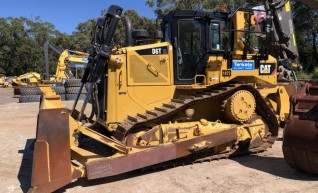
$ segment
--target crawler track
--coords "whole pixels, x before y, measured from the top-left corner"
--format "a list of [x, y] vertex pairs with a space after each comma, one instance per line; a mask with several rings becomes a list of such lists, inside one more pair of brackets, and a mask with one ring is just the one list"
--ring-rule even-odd
[[[144, 114], [139, 114], [134, 117], [129, 116], [121, 123], [117, 129], [115, 134], [115, 138], [121, 141], [130, 133], [134, 132], [140, 128], [147, 125], [152, 124], [158, 124], [166, 122], [170, 118], [177, 115], [181, 111], [194, 105], [205, 103], [210, 101], [219, 100], [225, 100], [237, 91], [241, 90], [245, 90], [249, 91], [254, 95], [256, 102], [256, 110], [257, 114], [263, 118], [268, 125], [269, 131], [269, 137], [261, 145], [257, 147], [251, 148], [246, 153], [255, 153], [260, 152], [265, 150], [273, 144], [278, 134], [279, 124], [275, 114], [267, 104], [260, 94], [258, 90], [254, 88], [251, 84], [226, 84], [213, 88], [207, 89], [203, 91], [190, 95], [182, 96], [176, 99], [172, 99], [170, 103], [164, 104], [160, 107], [156, 107], [154, 110], [145, 112]], [[208, 156], [204, 158], [200, 158], [199, 160], [204, 161], [204, 160], [224, 158], [229, 156], [235, 153], [235, 149], [232, 151], [218, 155]]]

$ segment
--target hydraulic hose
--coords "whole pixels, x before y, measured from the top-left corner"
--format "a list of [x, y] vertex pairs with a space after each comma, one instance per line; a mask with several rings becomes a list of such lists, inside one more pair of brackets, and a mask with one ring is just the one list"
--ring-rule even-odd
[[[84, 102], [81, 109], [79, 114], [78, 121], [80, 121], [82, 115], [86, 108], [91, 91], [92, 92], [94, 84], [96, 83], [98, 79], [105, 78], [101, 76], [101, 71], [105, 69], [104, 65], [107, 65], [108, 60], [111, 56], [112, 47], [110, 45], [116, 28], [120, 19], [123, 10], [120, 6], [111, 5], [103, 21], [102, 29], [101, 26], [101, 20], [99, 19], [96, 27], [99, 29], [97, 35], [95, 32], [95, 36], [102, 38], [100, 39], [94, 38], [94, 45], [94, 49], [96, 52], [96, 57], [94, 57], [92, 69], [90, 72], [89, 77], [88, 89], [84, 99]], [[97, 116], [96, 119], [100, 119]], [[101, 42], [98, 41], [101, 40]]]

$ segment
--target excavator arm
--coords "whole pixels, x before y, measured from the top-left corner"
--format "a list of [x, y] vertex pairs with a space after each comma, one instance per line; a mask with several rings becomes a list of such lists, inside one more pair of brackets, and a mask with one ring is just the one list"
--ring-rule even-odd
[[[277, 54], [276, 57], [278, 60], [280, 67], [280, 74], [282, 79], [289, 80], [298, 80], [294, 70], [298, 70], [302, 68], [302, 66], [299, 61], [298, 47], [297, 47], [295, 35], [294, 26], [292, 16], [292, 8], [290, 4], [290, 0], [265, 0], [264, 4], [265, 4], [266, 9], [271, 10], [273, 14], [273, 23], [275, 40], [274, 49]], [[315, 9], [318, 9], [318, 0], [301, 0], [299, 1]]]
[[298, 49], [297, 47], [293, 21], [292, 16], [292, 12], [290, 2], [290, 0], [265, 0], [264, 5], [266, 10], [271, 13], [272, 17], [272, 21], [273, 25], [272, 24], [273, 38], [273, 43], [269, 46], [271, 46], [270, 50], [274, 50], [270, 52], [278, 60], [279, 72], [279, 80], [295, 81], [297, 78], [295, 71], [302, 68], [299, 59]]
[[[241, 37], [245, 30], [235, 31], [235, 42], [241, 43], [237, 47], [243, 49], [243, 55], [246, 55], [247, 50], [253, 51], [255, 42], [261, 45], [255, 45], [259, 49], [259, 53], [268, 54], [268, 53], [277, 59], [279, 68], [279, 80], [294, 81], [298, 79], [294, 70], [302, 69], [299, 60], [298, 48], [297, 48], [291, 9], [290, 0], [264, 0], [263, 5], [252, 8], [254, 13], [248, 13], [251, 17], [247, 15], [243, 18], [251, 18], [250, 20], [246, 20], [245, 23], [241, 23], [238, 19], [237, 25], [241, 26], [234, 26], [240, 29], [246, 28], [246, 23], [249, 23], [251, 29], [253, 28], [252, 33], [245, 33], [245, 37]], [[257, 37], [257, 41], [255, 40], [255, 36]]]
[[44, 51], [46, 70], [46, 80], [50, 80], [49, 65], [49, 48], [51, 49], [58, 54], [59, 54], [59, 57], [56, 69], [55, 76], [55, 80], [53, 81], [60, 82], [64, 80], [64, 79], [73, 78], [74, 78], [73, 74], [71, 73], [70, 68], [80, 68], [84, 69], [86, 66], [88, 62], [88, 58], [89, 54], [83, 52], [70, 50], [67, 49], [61, 50], [58, 47], [48, 40], [47, 40], [44, 45]]
[[56, 81], [59, 82], [63, 81], [64, 79], [73, 78], [75, 78], [70, 70], [70, 68], [79, 68], [84, 69], [86, 66], [88, 62], [88, 60], [89, 54], [83, 52], [70, 50], [65, 49], [60, 55], [57, 65], [56, 69], [55, 78]]
[[62, 52], [58, 47], [51, 42], [52, 41], [47, 40], [44, 44], [43, 46], [44, 48], [44, 56], [45, 60], [46, 72], [46, 80], [50, 80], [49, 63], [49, 48], [50, 48], [58, 54], [60, 55]]

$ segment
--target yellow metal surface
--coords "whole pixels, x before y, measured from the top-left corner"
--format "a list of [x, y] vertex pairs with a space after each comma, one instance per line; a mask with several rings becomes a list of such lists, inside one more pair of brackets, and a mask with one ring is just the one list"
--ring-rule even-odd
[[[210, 122], [202, 118], [200, 121], [180, 123], [176, 122], [176, 123], [161, 124], [154, 127], [148, 131], [142, 131], [133, 135], [130, 135], [127, 139], [128, 146], [150, 146], [169, 143], [173, 143], [181, 140], [186, 140], [192, 138], [222, 131], [229, 129], [231, 129], [236, 126], [232, 124], [226, 124], [219, 122]], [[204, 145], [205, 143], [200, 142], [197, 145], [198, 148], [200, 144]], [[133, 150], [138, 152], [138, 149]]]
[[286, 12], [290, 12], [291, 10], [290, 1], [287, 1], [285, 5], [285, 8]]
[[289, 99], [290, 97], [287, 92], [284, 86], [275, 86], [277, 87], [269, 88], [264, 88], [259, 90], [260, 93], [263, 97], [274, 110], [277, 115], [278, 115], [278, 119], [281, 121], [286, 121], [287, 118], [289, 113], [290, 107], [290, 103]]
[[39, 87], [41, 90], [43, 94], [43, 96], [41, 104], [40, 109], [50, 109], [61, 108], [65, 108], [65, 106], [66, 105], [62, 104], [60, 95], [57, 95], [53, 89], [52, 89], [50, 85], [39, 85]]
[[172, 59], [172, 52], [168, 52], [167, 54], [155, 55], [140, 55], [136, 52], [139, 50], [150, 49], [153, 47], [167, 47], [168, 49], [172, 49], [168, 43], [156, 43], [150, 45], [130, 47], [119, 50], [112, 56], [109, 62], [108, 77], [108, 90], [107, 101], [113, 101], [108, 103], [107, 104], [107, 118], [106, 123], [109, 124], [121, 122], [129, 115], [134, 116], [138, 113], [143, 113], [147, 110], [151, 110], [168, 102], [172, 99], [176, 88], [173, 84], [172, 74], [173, 70]]
[[14, 85], [21, 86], [25, 86], [31, 84], [35, 84], [40, 83], [41, 79], [41, 75], [39, 73], [35, 72], [28, 72], [30, 73], [26, 73], [21, 75], [16, 78], [13, 78], [12, 80], [12, 84]]
[[[247, 30], [249, 26], [247, 25], [250, 24], [250, 28], [251, 27], [255, 25], [255, 19], [254, 15], [251, 15], [251, 17], [249, 17], [248, 12], [241, 11], [237, 11], [234, 16], [233, 19], [234, 29], [239, 30]], [[243, 54], [243, 50], [245, 46], [245, 43], [243, 39], [241, 38], [246, 38], [244, 35], [244, 33], [240, 31], [235, 31], [234, 34], [234, 51], [235, 55], [241, 55]]]
[[154, 47], [170, 47], [170, 44], [163, 42], [165, 43], [160, 43], [148, 45], [139, 46], [131, 47], [127, 48], [127, 61], [129, 64], [127, 67], [127, 74], [128, 80], [127, 82], [128, 86], [132, 86], [137, 85], [139, 86], [150, 85], [154, 86], [158, 85], [162, 86], [163, 85], [168, 85], [172, 84], [171, 75], [171, 71], [172, 57], [169, 53], [157, 55], [153, 54], [149, 55], [141, 55], [135, 52], [139, 50], [151, 49]]
[[253, 142], [257, 140], [263, 141], [261, 140], [265, 139], [268, 134], [268, 127], [264, 120], [260, 117], [253, 117], [255, 118], [251, 118], [249, 122], [248, 122], [250, 126], [246, 127], [247, 132], [248, 131], [250, 139], [251, 139], [251, 144], [255, 143]]
[[225, 103], [225, 113], [228, 119], [229, 119], [235, 122], [242, 122], [246, 121], [251, 118], [254, 113], [255, 113], [256, 103], [254, 96], [248, 91], [244, 90], [240, 90], [233, 94]]
[[[128, 136], [126, 142], [128, 146], [153, 146], [163, 144], [171, 143], [175, 143], [179, 141], [187, 140], [198, 137], [220, 132], [229, 129], [236, 128], [237, 134], [237, 140], [230, 144], [223, 144], [226, 146], [214, 147], [215, 148], [226, 149], [231, 146], [240, 141], [244, 141], [248, 140], [252, 141], [256, 139], [265, 139], [268, 131], [266, 123], [260, 118], [254, 118], [250, 123], [246, 124], [237, 125], [233, 124], [228, 124], [220, 122], [221, 121], [212, 122], [202, 119], [199, 121], [180, 123], [176, 122], [167, 124], [161, 124], [154, 127], [148, 131], [142, 131], [132, 135]], [[195, 149], [209, 146], [209, 141], [200, 140], [189, 149]], [[132, 148], [131, 153], [140, 151], [140, 149]]]
[[12, 87], [12, 84], [6, 81], [3, 83], [3, 87], [5, 88], [8, 87]]
[[[234, 70], [228, 67], [228, 61], [220, 56], [210, 56], [207, 64], [206, 71], [206, 77], [208, 85], [215, 85], [221, 83], [232, 81], [238, 81], [251, 82], [263, 84], [277, 84], [277, 64], [276, 59], [271, 56], [270, 55], [268, 61], [261, 61], [261, 65], [267, 65], [269, 64], [274, 66], [275, 70], [270, 74], [262, 75], [259, 69], [256, 68], [252, 70]], [[247, 55], [249, 61], [254, 55]], [[233, 59], [237, 58], [238, 59], [241, 57], [239, 56], [233, 56]], [[246, 60], [238, 60], [243, 62]]]
[[296, 43], [296, 41], [295, 34], [292, 34], [292, 41], [295, 46], [297, 46]]
[[0, 74], [0, 85], [4, 85], [4, 84], [6, 80], [6, 76], [4, 74]]

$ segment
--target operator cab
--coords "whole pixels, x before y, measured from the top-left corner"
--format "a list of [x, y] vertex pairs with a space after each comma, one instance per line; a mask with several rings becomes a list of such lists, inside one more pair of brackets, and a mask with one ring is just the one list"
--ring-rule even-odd
[[195, 76], [199, 74], [204, 74], [205, 66], [209, 56], [214, 55], [218, 55], [223, 56], [228, 49], [230, 49], [230, 31], [228, 17], [229, 12], [217, 12], [211, 13], [196, 11], [172, 11], [164, 17], [162, 26], [164, 34], [164, 42], [170, 42], [173, 46], [173, 60], [175, 65], [174, 68], [174, 82], [178, 85], [187, 85], [195, 83]]

